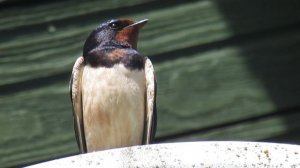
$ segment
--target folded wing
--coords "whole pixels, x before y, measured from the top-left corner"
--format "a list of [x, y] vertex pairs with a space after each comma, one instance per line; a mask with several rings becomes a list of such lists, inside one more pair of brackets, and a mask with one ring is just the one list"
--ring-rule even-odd
[[157, 122], [156, 106], [156, 81], [154, 69], [150, 59], [146, 58], [145, 65], [146, 88], [146, 119], [144, 135], [143, 144], [149, 144], [154, 142], [154, 140], [156, 129]]
[[71, 99], [73, 108], [74, 126], [76, 137], [77, 143], [79, 147], [81, 153], [86, 153], [87, 151], [85, 138], [83, 120], [82, 98], [82, 87], [81, 85], [82, 75], [84, 67], [84, 59], [81, 55], [76, 61], [75, 64], [74, 64], [69, 86]]

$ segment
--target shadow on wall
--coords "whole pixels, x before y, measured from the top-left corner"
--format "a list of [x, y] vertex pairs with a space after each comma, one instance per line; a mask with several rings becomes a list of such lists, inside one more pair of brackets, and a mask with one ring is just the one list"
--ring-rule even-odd
[[296, 143], [300, 143], [300, 137], [292, 136], [297, 134], [300, 130], [299, 116], [300, 106], [300, 74], [300, 50], [299, 46], [300, 42], [300, 16], [299, 11], [300, 1], [294, 0], [289, 1], [281, 0], [268, 1], [264, 0], [245, 1], [231, 0], [224, 1], [220, 0], [215, 2], [234, 34], [238, 36], [236, 40], [237, 44], [244, 43], [247, 45], [241, 45], [240, 51], [250, 71], [264, 86], [268, 95], [276, 107], [276, 111], [269, 111], [274, 115], [279, 116], [285, 123], [287, 128], [287, 132], [283, 134], [265, 139], [267, 141], [285, 142]]

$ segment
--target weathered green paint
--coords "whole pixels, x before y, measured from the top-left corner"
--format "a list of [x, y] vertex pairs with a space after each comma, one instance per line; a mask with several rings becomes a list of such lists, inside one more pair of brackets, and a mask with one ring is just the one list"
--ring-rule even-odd
[[298, 110], [283, 111], [286, 109], [299, 106], [300, 84], [300, 52], [299, 48], [300, 38], [300, 12], [297, 8], [300, 2], [279, 0], [270, 2], [257, 0], [249, 2], [235, 0], [221, 1], [210, 1], [206, 0], [185, 2], [179, 1], [170, 2], [152, 1], [146, 2], [132, 0], [123, 2], [111, 1], [81, 1], [77, 3], [73, 1], [58, 1], [23, 7], [13, 7], [0, 10], [0, 136], [0, 167], [18, 165], [60, 157], [78, 152], [74, 136], [71, 107], [68, 90], [69, 75], [76, 57], [80, 55], [84, 40], [90, 31], [103, 20], [113, 17], [131, 17], [137, 19], [149, 18], [150, 22], [142, 29], [139, 50], [152, 59], [156, 70], [158, 82], [158, 122], [157, 139], [165, 141], [216, 140], [262, 140], [300, 143], [300, 136], [294, 133], [300, 130], [300, 123], [296, 122], [299, 117]]

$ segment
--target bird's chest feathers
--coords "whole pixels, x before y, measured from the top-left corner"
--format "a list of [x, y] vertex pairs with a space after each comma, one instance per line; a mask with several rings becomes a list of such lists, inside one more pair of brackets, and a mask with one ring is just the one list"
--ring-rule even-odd
[[91, 151], [98, 149], [107, 149], [113, 147], [119, 147], [136, 144], [140, 144], [142, 141], [144, 124], [145, 106], [145, 77], [144, 70], [132, 70], [128, 69], [121, 64], [117, 64], [110, 68], [100, 67], [95, 68], [88, 66], [84, 68], [82, 80], [82, 103], [85, 134], [88, 150]]
[[[110, 68], [101, 67], [95, 68], [88, 66], [85, 67], [83, 74], [83, 83], [82, 87], [83, 93], [83, 104], [85, 104], [87, 108], [97, 108], [103, 113], [113, 112], [115, 113], [120, 112], [124, 110], [134, 110], [139, 106], [144, 105], [145, 80], [144, 71], [142, 70], [132, 70], [128, 69], [121, 64], [117, 64]], [[92, 109], [88, 110], [86, 111], [91, 111]]]

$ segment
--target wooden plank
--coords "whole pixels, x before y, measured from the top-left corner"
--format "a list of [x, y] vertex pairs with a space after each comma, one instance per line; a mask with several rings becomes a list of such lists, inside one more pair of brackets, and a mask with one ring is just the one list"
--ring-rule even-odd
[[[279, 72], [282, 76], [282, 80], [294, 79], [289, 85], [289, 89], [293, 90], [293, 94], [300, 95], [299, 80], [296, 74], [288, 73], [292, 70], [298, 70], [300, 61], [298, 57], [299, 52], [297, 44], [300, 40], [300, 31], [289, 32], [269, 38], [261, 38], [256, 41], [242, 43], [204, 52], [199, 52], [189, 56], [154, 64], [158, 78], [158, 127], [157, 138], [167, 135], [194, 129], [202, 128], [242, 119], [263, 115], [279, 108], [283, 108], [299, 104], [299, 99], [289, 99], [289, 97], [283, 97], [281, 106], [275, 105], [260, 80], [247, 67], [248, 62], [254, 62], [259, 69], [264, 68], [271, 69], [264, 77], [276, 79]], [[1, 123], [5, 123], [2, 131], [5, 138], [1, 139], [0, 163], [10, 165], [35, 161], [42, 159], [47, 159], [77, 152], [72, 125], [71, 106], [68, 95], [68, 78], [51, 85], [33, 90], [0, 97], [1, 117]], [[237, 139], [246, 135], [242, 128], [250, 129], [253, 123], [243, 123], [237, 126], [242, 131], [236, 131], [235, 126], [204, 133], [199, 136], [184, 137], [184, 140], [201, 140], [217, 138], [226, 139], [224, 132], [235, 133], [232, 137], [228, 134], [227, 138]], [[267, 134], [268, 128], [259, 135], [255, 130], [247, 132], [245, 139], [258, 139], [271, 137], [285, 132], [286, 124], [283, 119], [271, 118], [267, 121], [263, 120], [257, 125], [257, 129], [266, 124], [274, 129]], [[264, 60], [268, 60], [271, 65], [281, 66], [283, 68], [275, 69], [260, 64]], [[283, 94], [290, 90], [282, 90]], [[285, 57], [286, 53], [290, 57]], [[299, 127], [298, 123], [293, 123]]]
[[1, 123], [0, 154], [0, 167], [5, 167], [11, 165], [23, 164], [29, 162], [48, 159], [68, 154], [78, 152], [73, 130], [71, 106], [68, 93], [67, 80], [63, 80], [62, 82], [42, 88], [0, 98], [0, 119]]
[[[291, 12], [296, 16], [300, 16], [295, 14], [298, 10], [294, 10], [283, 1], [281, 3], [285, 4], [286, 8], [289, 12], [283, 14], [279, 17], [274, 17], [267, 20], [260, 20], [260, 18], [254, 18], [250, 15], [245, 15], [246, 18], [234, 17], [234, 23], [243, 28], [232, 32], [230, 23], [224, 18], [215, 1], [199, 1], [166, 8], [155, 8], [149, 11], [131, 15], [128, 16], [138, 19], [145, 18], [151, 18], [151, 24], [147, 25], [141, 34], [140, 49], [145, 55], [152, 56], [177, 49], [193, 46], [199, 46], [209, 43], [226, 39], [238, 35], [270, 28], [294, 23], [300, 20], [298, 17], [289, 17]], [[62, 21], [67, 24], [53, 25], [46, 23], [43, 27], [39, 28], [31, 27], [35, 30], [33, 32], [19, 28], [16, 33], [21, 35], [17, 37], [10, 33], [1, 34], [0, 49], [3, 56], [0, 60], [0, 63], [5, 64], [2, 68], [6, 71], [0, 71], [0, 75], [5, 78], [0, 81], [0, 85], [8, 84], [20, 81], [28, 80], [39, 77], [68, 71], [76, 56], [80, 55], [82, 46], [84, 39], [87, 35], [103, 18], [95, 16], [84, 18], [78, 17], [78, 20], [72, 20], [72, 22]], [[265, 26], [255, 26], [250, 27], [247, 25], [253, 25], [256, 21], [263, 22]], [[81, 20], [87, 20], [85, 25], [81, 25]], [[12, 66], [20, 67], [17, 69], [8, 69]], [[233, 5], [224, 3], [224, 6]], [[262, 14], [264, 11], [257, 11]], [[52, 33], [51, 29], [56, 29]], [[180, 24], [176, 21], [180, 20]]]
[[[239, 44], [201, 53], [197, 53], [192, 56], [158, 64], [154, 64], [158, 73], [158, 108], [162, 111], [159, 115], [158, 128], [159, 126], [158, 136], [174, 133], [197, 128], [205, 127], [226, 122], [226, 121], [246, 118], [271, 112], [277, 109], [281, 109], [296, 106], [300, 103], [297, 97], [300, 93], [300, 78], [293, 72], [300, 72], [300, 62], [298, 44], [300, 41], [300, 31], [281, 34], [280, 36], [272, 36], [272, 38], [261, 39], [243, 44]], [[179, 125], [174, 125], [174, 123], [182, 123]], [[269, 84], [267, 89], [265, 83]], [[269, 89], [273, 89], [271, 94]]]
[[194, 141], [230, 141], [234, 140], [235, 141], [259, 141], [272, 142], [291, 143], [295, 143], [299, 144], [300, 135], [299, 137], [300, 125], [298, 121], [300, 116], [298, 110], [294, 113], [285, 115], [280, 115], [263, 118], [256, 120], [246, 122], [225, 127], [220, 128], [206, 132], [196, 133], [165, 141], [163, 142], [171, 142]]
[[120, 1], [117, 3], [108, 0], [99, 2], [101, 1], [92, 0], [88, 1], [80, 0], [75, 2], [70, 0], [65, 0], [63, 1], [59, 1], [46, 3], [38, 5], [27, 6], [20, 8], [16, 8], [4, 9], [0, 11], [0, 30], [11, 29], [18, 27], [46, 23], [53, 22], [57, 20], [65, 19], [98, 12], [100, 11], [116, 9], [116, 8], [128, 6], [137, 5], [146, 2], [134, 0], [128, 0]]

